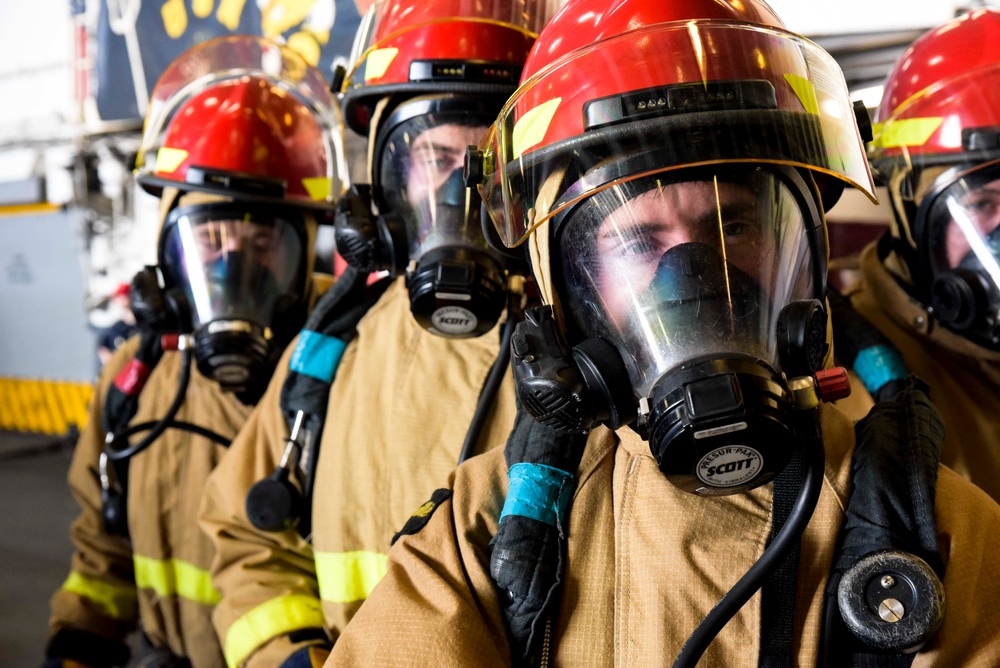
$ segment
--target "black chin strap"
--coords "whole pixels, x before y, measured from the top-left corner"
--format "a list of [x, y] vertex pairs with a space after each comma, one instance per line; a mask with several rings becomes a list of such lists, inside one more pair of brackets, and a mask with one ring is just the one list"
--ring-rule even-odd
[[912, 284], [902, 280], [890, 272], [890, 275], [895, 281], [910, 297], [923, 304], [928, 303], [928, 296], [920, 294], [929, 290], [929, 280], [924, 276], [916, 250], [903, 240], [894, 236], [887, 230], [878, 240], [876, 248], [878, 257], [883, 263], [893, 252], [903, 262], [910, 274]]

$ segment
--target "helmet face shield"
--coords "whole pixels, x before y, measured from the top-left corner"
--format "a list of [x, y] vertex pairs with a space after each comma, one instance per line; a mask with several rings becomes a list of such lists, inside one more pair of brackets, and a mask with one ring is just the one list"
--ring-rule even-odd
[[557, 0], [433, 0], [386, 0], [377, 2], [370, 8], [356, 36], [342, 90], [346, 122], [355, 132], [367, 135], [377, 101], [389, 94], [417, 95], [462, 90], [471, 95], [489, 95], [500, 98], [492, 114], [516, 87], [523, 65], [538, 32], [551, 14]]
[[303, 290], [305, 243], [302, 237], [302, 220], [295, 221], [288, 210], [272, 213], [259, 205], [248, 208], [226, 203], [181, 207], [171, 212], [161, 233], [160, 265], [167, 281], [182, 290], [189, 304], [193, 330], [216, 320], [245, 320], [264, 328], [276, 326], [275, 315], [301, 300]]
[[637, 397], [649, 396], [656, 381], [682, 362], [707, 355], [743, 354], [759, 358], [777, 369], [776, 324], [780, 310], [793, 301], [818, 296], [804, 213], [793, 188], [776, 173], [762, 167], [721, 167], [714, 169], [674, 171], [604, 188], [578, 203], [556, 222], [562, 275], [562, 304], [584, 337], [602, 337], [616, 346], [625, 362]]
[[[174, 186], [203, 191], [233, 191], [244, 196], [270, 200], [288, 200], [316, 208], [326, 207], [343, 192], [347, 175], [340, 108], [322, 74], [291, 49], [269, 40], [245, 35], [213, 39], [188, 50], [172, 63], [160, 78], [152, 94], [137, 159], [137, 175], [141, 184], [148, 187]], [[202, 172], [221, 172], [225, 178], [214, 179]]]
[[427, 252], [443, 246], [459, 246], [484, 250], [488, 248], [481, 228], [481, 199], [475, 190], [466, 187], [463, 176], [466, 148], [480, 140], [490, 121], [487, 113], [444, 110], [418, 114], [394, 124], [390, 121], [384, 136], [379, 139], [377, 177], [380, 212], [394, 212], [404, 220], [410, 246], [409, 255], [411, 261], [417, 260]]
[[[528, 0], [511, 3], [507, 0], [436, 0], [432, 2], [379, 0], [373, 4], [363, 19], [355, 38], [350, 58], [351, 70], [346, 76], [345, 89], [375, 81], [410, 79], [412, 73], [402, 68], [398, 74], [392, 72], [408, 54], [399, 52], [409, 50], [425, 57], [442, 58], [437, 52], [450, 50], [455, 53], [443, 55], [468, 60], [494, 60], [490, 56], [504, 51], [502, 42], [496, 49], [489, 41], [496, 29], [516, 30], [533, 37], [540, 31], [557, 6], [556, 0]], [[426, 39], [437, 27], [452, 31], [455, 39], [437, 45]], [[509, 35], [507, 49], [512, 48]], [[479, 38], [470, 40], [463, 37]]]
[[[479, 187], [504, 243], [511, 247], [522, 243], [531, 230], [572, 202], [550, 187], [550, 175], [562, 165], [569, 169], [565, 185], [607, 157], [657, 148], [664, 168], [679, 168], [723, 162], [767, 162], [814, 169], [858, 187], [874, 198], [874, 187], [842, 73], [833, 58], [814, 43], [778, 29], [708, 20], [662, 24], [629, 32], [576, 51], [542, 70], [519, 87], [482, 143], [484, 181]], [[621, 179], [636, 178], [644, 174], [621, 174]]]

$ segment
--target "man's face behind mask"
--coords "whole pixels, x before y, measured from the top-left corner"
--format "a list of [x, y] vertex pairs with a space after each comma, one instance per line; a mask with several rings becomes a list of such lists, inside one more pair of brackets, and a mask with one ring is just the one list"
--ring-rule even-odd
[[381, 176], [383, 198], [391, 209], [402, 216], [406, 224], [410, 247], [410, 259], [415, 260], [429, 251], [442, 246], [456, 245], [480, 249], [486, 248], [480, 225], [480, 200], [476, 191], [466, 188], [463, 177], [465, 151], [469, 145], [477, 144], [487, 129], [487, 120], [446, 113], [432, 113], [411, 118], [392, 129], [383, 149]]
[[993, 163], [954, 176], [954, 170], [939, 177], [941, 181], [952, 180], [927, 198], [917, 213], [918, 245], [921, 258], [929, 263], [930, 304], [943, 324], [976, 343], [995, 349], [1000, 348], [1000, 177], [1000, 166]]
[[184, 291], [191, 308], [192, 323], [195, 328], [217, 319], [240, 319], [254, 322], [263, 327], [270, 326], [274, 311], [280, 300], [300, 291], [303, 257], [303, 243], [292, 222], [269, 216], [254, 216], [247, 212], [240, 217], [216, 205], [209, 210], [192, 207], [190, 211], [179, 210], [165, 228], [164, 269]]
[[974, 263], [984, 267], [995, 263], [1000, 256], [1000, 241], [995, 237], [1000, 236], [1000, 178], [973, 188], [962, 179], [948, 189], [939, 200], [938, 206], [944, 208], [935, 210], [945, 224], [943, 250], [943, 255], [937, 250], [935, 260], [939, 269], [954, 269], [960, 267], [975, 268]]
[[592, 196], [576, 207], [563, 222], [559, 239], [567, 297], [561, 299], [583, 336], [601, 336], [616, 345], [627, 363], [637, 396], [645, 396], [660, 376], [686, 360], [710, 354], [741, 353], [757, 356], [775, 365], [775, 323], [779, 310], [792, 300], [811, 297], [811, 269], [802, 214], [786, 185], [764, 169], [744, 168], [710, 176], [700, 171], [698, 180], [680, 180], [681, 176], [667, 174], [612, 186]]

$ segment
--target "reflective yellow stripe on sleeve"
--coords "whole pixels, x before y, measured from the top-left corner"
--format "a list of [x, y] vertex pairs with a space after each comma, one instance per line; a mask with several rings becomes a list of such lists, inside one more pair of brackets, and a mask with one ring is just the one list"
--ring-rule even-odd
[[272, 599], [254, 608], [233, 623], [226, 634], [224, 645], [225, 661], [230, 668], [236, 668], [255, 650], [273, 638], [299, 629], [314, 628], [326, 628], [320, 600], [312, 596], [304, 595], [288, 595]]
[[340, 553], [315, 553], [315, 559], [320, 595], [323, 600], [334, 603], [347, 603], [360, 600], [365, 600], [386, 572], [387, 554], [368, 551], [353, 551]]
[[91, 577], [72, 570], [60, 589], [70, 592], [93, 602], [106, 612], [109, 617], [119, 620], [127, 620], [134, 619], [137, 614], [137, 594], [134, 586], [130, 584], [118, 584], [101, 579]]
[[137, 587], [153, 589], [161, 597], [178, 596], [206, 606], [214, 606], [220, 599], [220, 593], [213, 587], [208, 571], [196, 567], [188, 562], [176, 559], [159, 560], [137, 555], [133, 555]]

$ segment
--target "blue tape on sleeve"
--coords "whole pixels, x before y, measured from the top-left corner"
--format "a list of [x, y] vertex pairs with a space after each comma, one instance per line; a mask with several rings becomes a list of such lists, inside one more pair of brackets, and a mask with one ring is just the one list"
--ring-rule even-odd
[[566, 520], [567, 510], [575, 488], [575, 479], [573, 475], [562, 470], [545, 465], [526, 463], [518, 463], [509, 468], [509, 489], [501, 514], [500, 521], [508, 515], [518, 515], [531, 518], [558, 527], [563, 526]]
[[908, 372], [902, 359], [895, 349], [887, 346], [877, 345], [863, 349], [859, 352], [854, 362], [854, 371], [858, 374], [869, 393], [874, 394], [888, 382], [907, 378]]
[[327, 383], [331, 382], [335, 374], [347, 344], [339, 339], [308, 330], [302, 330], [295, 349], [289, 363], [289, 369]]

